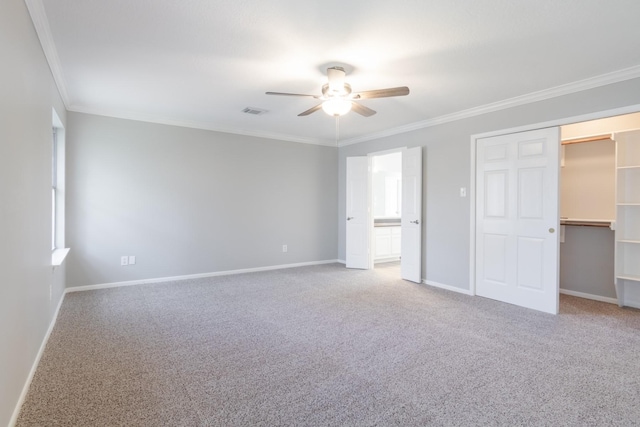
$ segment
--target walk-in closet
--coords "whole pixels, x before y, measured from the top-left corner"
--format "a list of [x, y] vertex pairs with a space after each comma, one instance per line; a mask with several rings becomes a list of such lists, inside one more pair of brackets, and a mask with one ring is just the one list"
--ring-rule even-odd
[[561, 224], [560, 247], [560, 288], [562, 293], [614, 303], [624, 306], [640, 307], [640, 113], [626, 115], [569, 125], [562, 127], [560, 206]]

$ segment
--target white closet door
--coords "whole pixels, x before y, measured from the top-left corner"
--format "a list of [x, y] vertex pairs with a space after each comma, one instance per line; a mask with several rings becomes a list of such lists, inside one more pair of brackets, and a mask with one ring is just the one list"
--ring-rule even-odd
[[558, 286], [558, 246], [559, 212], [558, 208], [559, 128], [550, 128], [477, 140], [476, 167], [476, 294], [482, 296], [554, 314], [558, 312], [559, 291]]

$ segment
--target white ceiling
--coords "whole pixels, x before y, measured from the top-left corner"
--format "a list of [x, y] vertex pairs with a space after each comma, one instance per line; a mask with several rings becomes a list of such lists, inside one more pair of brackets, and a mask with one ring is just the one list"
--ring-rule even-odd
[[[265, 91], [320, 94], [327, 66], [342, 65], [347, 71], [347, 80], [356, 91], [407, 85], [412, 91], [405, 97], [365, 100], [361, 103], [379, 112], [368, 119], [352, 112], [340, 119], [339, 138], [343, 144], [428, 125], [466, 110], [485, 111], [640, 75], [640, 2], [636, 0], [394, 0], [273, 0], [26, 0], [68, 110], [305, 142], [335, 144], [335, 119], [320, 111], [304, 118], [296, 115], [318, 102], [311, 98], [266, 96]], [[269, 110], [262, 116], [241, 113], [246, 106]]]

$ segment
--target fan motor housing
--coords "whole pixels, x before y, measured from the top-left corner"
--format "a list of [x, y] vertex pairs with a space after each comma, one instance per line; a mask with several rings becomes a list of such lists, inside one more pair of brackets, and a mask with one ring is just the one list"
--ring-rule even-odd
[[351, 87], [348, 83], [344, 83], [343, 88], [343, 90], [338, 92], [336, 91], [330, 91], [328, 82], [327, 84], [322, 85], [322, 93], [323, 97], [328, 98], [339, 97], [343, 97], [349, 95], [352, 91]]

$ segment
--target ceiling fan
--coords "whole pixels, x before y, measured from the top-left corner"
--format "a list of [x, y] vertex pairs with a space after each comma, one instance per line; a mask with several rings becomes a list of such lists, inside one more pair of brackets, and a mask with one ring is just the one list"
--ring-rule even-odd
[[367, 117], [374, 115], [375, 111], [357, 102], [357, 100], [388, 97], [404, 96], [409, 94], [409, 88], [405, 86], [352, 93], [351, 86], [345, 82], [345, 70], [341, 67], [336, 66], [327, 69], [328, 82], [322, 86], [322, 96], [315, 95], [275, 92], [266, 92], [267, 95], [294, 96], [311, 97], [322, 101], [321, 103], [297, 115], [300, 116], [307, 116], [321, 109], [331, 116], [340, 116], [345, 114], [352, 110], [361, 115]]

